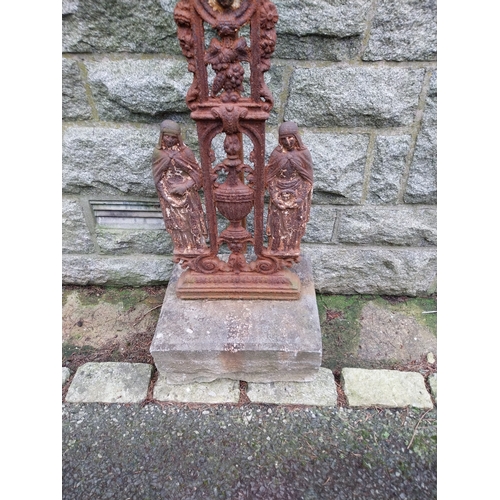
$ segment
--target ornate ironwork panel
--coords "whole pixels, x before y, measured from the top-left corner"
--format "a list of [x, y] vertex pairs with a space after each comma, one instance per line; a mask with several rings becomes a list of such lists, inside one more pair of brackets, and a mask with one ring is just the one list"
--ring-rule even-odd
[[[271, 155], [269, 165], [265, 166], [265, 125], [273, 105], [273, 97], [264, 80], [276, 42], [277, 9], [270, 0], [180, 0], [175, 7], [174, 14], [179, 42], [194, 78], [186, 96], [186, 102], [197, 127], [201, 166], [197, 162], [192, 152], [183, 143], [178, 125], [169, 121], [162, 123], [159, 143], [153, 158], [153, 173], [167, 229], [174, 240], [174, 260], [186, 269], [178, 283], [177, 294], [183, 298], [258, 298], [291, 299], [298, 298], [300, 291], [300, 279], [288, 270], [300, 257], [300, 244], [309, 215], [312, 192], [312, 162], [309, 152], [303, 145], [296, 125], [290, 121], [282, 124], [279, 131], [279, 144]], [[216, 161], [212, 143], [218, 134], [224, 134], [223, 148], [226, 156], [222, 161]], [[227, 226], [219, 234], [217, 222], [218, 213], [228, 220]], [[246, 218], [253, 210], [253, 234], [246, 228]], [[244, 136], [248, 138], [252, 146], [245, 163]], [[221, 258], [219, 250], [225, 244], [230, 251], [227, 259]], [[264, 229], [266, 189], [269, 195], [267, 222]], [[202, 187], [204, 195], [205, 214], [198, 192]], [[249, 244], [253, 249], [253, 258], [247, 258]], [[263, 246], [266, 235], [269, 243]]]

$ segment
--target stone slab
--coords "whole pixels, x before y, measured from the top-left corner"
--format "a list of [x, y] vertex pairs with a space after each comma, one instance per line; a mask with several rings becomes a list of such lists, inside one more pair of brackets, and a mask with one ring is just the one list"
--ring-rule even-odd
[[169, 283], [155, 334], [150, 349], [158, 371], [165, 376], [168, 384], [180, 384], [194, 382], [208, 382], [221, 378], [251, 382], [312, 381], [321, 364], [322, 346], [320, 325], [311, 265], [308, 258], [303, 257], [300, 263], [291, 268], [301, 279], [301, 294], [299, 299], [294, 301], [274, 300], [183, 300], [176, 297], [175, 288], [182, 269], [176, 264]]
[[238, 403], [240, 392], [238, 381], [227, 379], [218, 379], [211, 382], [195, 382], [188, 384], [169, 384], [164, 376], [160, 375], [155, 385], [153, 393], [154, 400], [187, 403], [204, 403], [213, 404]]
[[421, 374], [414, 372], [405, 372], [389, 370], [371, 370], [355, 368], [344, 368], [341, 374], [342, 384], [349, 406], [354, 407], [383, 407], [394, 408], [410, 406], [423, 409], [433, 408], [432, 400], [426, 388], [424, 378]]
[[252, 403], [281, 404], [314, 405], [315, 406], [336, 406], [337, 402], [337, 390], [333, 374], [331, 370], [321, 367], [313, 380], [309, 382], [282, 382], [260, 383], [248, 383], [247, 395]]
[[146, 397], [153, 369], [152, 365], [141, 363], [89, 362], [78, 368], [66, 395], [66, 402], [81, 403], [101, 402], [106, 403], [141, 403]]

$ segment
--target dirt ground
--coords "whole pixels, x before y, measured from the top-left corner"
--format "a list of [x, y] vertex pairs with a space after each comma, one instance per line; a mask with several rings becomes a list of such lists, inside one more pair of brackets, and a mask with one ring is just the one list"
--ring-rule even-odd
[[[437, 371], [437, 297], [418, 298], [398, 297], [318, 295], [317, 300], [322, 332], [323, 350], [323, 366], [330, 369], [335, 373], [346, 367], [404, 369], [419, 371], [425, 375]], [[82, 363], [90, 361], [121, 361], [154, 363], [149, 351], [166, 290], [165, 286], [133, 288], [89, 287], [65, 286], [62, 292], [62, 361], [73, 373]]]

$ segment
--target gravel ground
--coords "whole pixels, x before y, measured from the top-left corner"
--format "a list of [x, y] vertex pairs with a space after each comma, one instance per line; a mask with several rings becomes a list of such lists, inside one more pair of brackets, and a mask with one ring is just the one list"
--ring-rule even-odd
[[144, 406], [112, 404], [63, 404], [63, 424], [62, 428], [63, 500], [78, 499], [173, 499], [177, 500], [198, 499], [337, 499], [392, 499], [429, 500], [437, 498], [437, 412], [412, 409], [357, 409], [246, 404], [242, 405], [194, 406], [152, 403]]

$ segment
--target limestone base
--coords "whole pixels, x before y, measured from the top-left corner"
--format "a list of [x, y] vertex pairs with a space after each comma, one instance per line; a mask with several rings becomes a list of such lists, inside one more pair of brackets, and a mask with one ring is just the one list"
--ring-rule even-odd
[[208, 382], [222, 378], [252, 382], [296, 381], [301, 382], [313, 380], [321, 365], [322, 347], [320, 324], [310, 261], [305, 257], [291, 269], [299, 278], [302, 285], [299, 300], [213, 300], [209, 299], [185, 300], [176, 297], [176, 286], [182, 271], [179, 265], [175, 266], [167, 290], [154, 337], [150, 348], [156, 367], [167, 383], [176, 384], [195, 382]]

